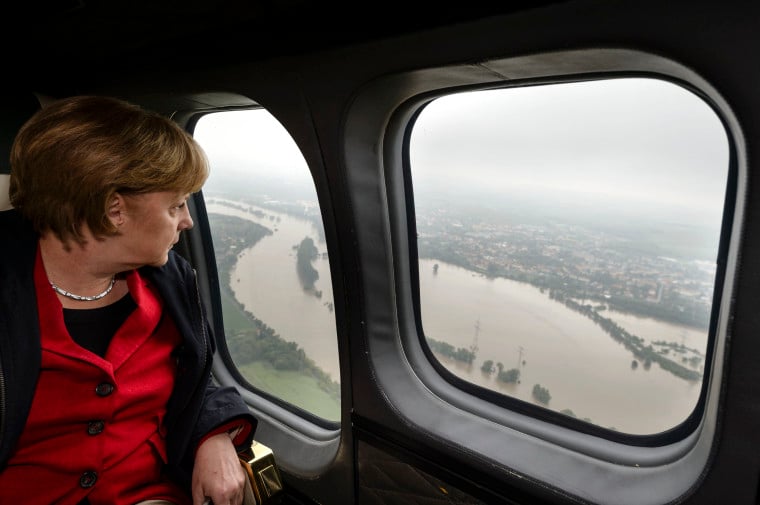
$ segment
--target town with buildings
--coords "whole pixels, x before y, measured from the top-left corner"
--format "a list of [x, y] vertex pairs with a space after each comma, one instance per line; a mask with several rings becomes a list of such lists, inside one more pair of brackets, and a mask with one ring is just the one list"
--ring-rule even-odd
[[475, 271], [490, 277], [503, 277], [561, 293], [563, 297], [607, 306], [626, 312], [702, 329], [708, 328], [715, 277], [715, 264], [703, 261], [678, 259], [669, 256], [652, 244], [579, 225], [547, 221], [539, 224], [489, 222], [480, 216], [452, 215], [451, 209], [442, 208], [418, 214], [416, 218], [418, 253], [420, 257], [440, 260]]

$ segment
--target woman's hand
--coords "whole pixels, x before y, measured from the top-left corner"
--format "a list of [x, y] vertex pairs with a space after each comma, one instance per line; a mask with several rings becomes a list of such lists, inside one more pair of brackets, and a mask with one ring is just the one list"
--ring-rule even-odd
[[245, 481], [248, 477], [242, 467], [231, 438], [225, 433], [208, 437], [199, 447], [196, 453], [192, 478], [192, 487], [193, 505], [201, 505], [210, 501], [215, 505], [241, 505], [243, 501]]

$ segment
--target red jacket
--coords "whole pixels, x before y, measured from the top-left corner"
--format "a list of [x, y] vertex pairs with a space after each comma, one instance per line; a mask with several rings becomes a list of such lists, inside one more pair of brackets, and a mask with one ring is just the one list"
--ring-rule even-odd
[[[174, 380], [175, 366], [172, 352], [181, 340], [170, 318], [161, 318], [163, 305], [153, 288], [134, 271], [127, 276], [130, 293], [137, 306], [113, 337], [104, 359], [82, 348], [71, 339], [65, 327], [61, 304], [50, 287], [38, 254], [35, 270], [35, 281], [42, 340], [42, 365], [30, 413], [16, 451], [4, 472], [0, 473], [0, 503], [22, 503], [29, 499], [29, 489], [35, 489], [34, 500], [40, 503], [78, 502], [90, 494], [90, 500], [129, 505], [148, 499], [169, 499], [177, 504], [188, 503], [187, 495], [161, 473], [166, 459], [165, 432], [162, 425]], [[45, 482], [44, 486], [34, 487], [35, 482]]]
[[[15, 485], [24, 487], [24, 498], [16, 503], [77, 503], [77, 498], [89, 494], [93, 503], [119, 503], [118, 499], [104, 494], [121, 492], [130, 504], [145, 491], [130, 490], [132, 480], [146, 469], [131, 467], [132, 463], [148, 468], [155, 474], [167, 475], [188, 490], [194, 450], [203, 437], [234, 421], [243, 421], [249, 429], [235, 441], [241, 449], [250, 444], [256, 422], [234, 388], [219, 388], [210, 382], [211, 357], [215, 346], [200, 301], [192, 271], [184, 260], [172, 253], [168, 264], [160, 268], [146, 268], [130, 277], [130, 289], [139, 307], [118, 332], [104, 360], [74, 345], [66, 333], [61, 340], [62, 312], [45, 279], [33, 279], [36, 238], [26, 225], [9, 211], [0, 213], [0, 224], [9, 225], [11, 243], [0, 251], [0, 273], [4, 281], [0, 286], [0, 436], [0, 503], [14, 502], [3, 493], [12, 493]], [[156, 322], [154, 337], [141, 342], [131, 329], [148, 320]], [[158, 479], [149, 498], [173, 496], [176, 488]], [[17, 462], [34, 463], [34, 471], [15, 468]], [[150, 410], [153, 418], [127, 419]], [[60, 501], [51, 498], [55, 492], [71, 493]], [[43, 282], [45, 289], [39, 288], [40, 296], [35, 297], [35, 283]], [[72, 373], [60, 374], [56, 368], [64, 366]], [[161, 323], [155, 319], [163, 303]], [[177, 351], [167, 360], [169, 348]], [[131, 449], [134, 457], [123, 459]], [[14, 239], [14, 225], [20, 226]], [[74, 491], [59, 491], [70, 486]], [[46, 422], [55, 415], [55, 423]]]

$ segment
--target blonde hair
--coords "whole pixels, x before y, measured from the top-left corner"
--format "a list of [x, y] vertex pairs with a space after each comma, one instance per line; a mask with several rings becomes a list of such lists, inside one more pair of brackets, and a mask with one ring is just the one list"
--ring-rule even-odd
[[20, 129], [11, 148], [11, 175], [9, 192], [11, 202], [32, 224], [38, 233], [51, 231], [64, 242], [72, 239], [80, 243], [84, 241], [81, 228], [84, 223], [97, 238], [114, 235], [118, 232], [107, 216], [107, 206], [116, 192], [125, 195], [167, 191], [194, 193], [200, 190], [209, 175], [208, 162], [204, 152], [191, 135], [169, 118], [116, 98], [100, 96], [77, 96], [54, 101], [35, 113]]

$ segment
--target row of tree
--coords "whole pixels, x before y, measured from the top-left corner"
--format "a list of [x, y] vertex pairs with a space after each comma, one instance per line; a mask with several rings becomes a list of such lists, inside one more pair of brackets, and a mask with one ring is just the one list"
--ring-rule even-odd
[[[476, 354], [472, 349], [468, 349], [461, 347], [457, 348], [446, 342], [442, 342], [428, 337], [427, 342], [430, 349], [446, 357], [465, 363], [470, 364], [474, 361]], [[494, 365], [494, 361], [489, 359], [483, 362], [481, 366], [481, 371], [488, 374], [492, 374], [498, 370], [496, 378], [499, 382], [519, 384], [521, 371], [517, 368], [506, 369], [500, 361]], [[551, 399], [551, 395], [548, 389], [539, 384], [535, 384], [532, 391], [532, 397], [538, 402], [547, 405]]]
[[636, 358], [645, 362], [656, 362], [663, 369], [681, 378], [691, 381], [701, 381], [702, 373], [684, 366], [669, 358], [664, 353], [656, 351], [651, 344], [646, 344], [643, 339], [627, 331], [611, 319], [603, 316], [589, 304], [581, 304], [569, 297], [561, 290], [550, 290], [549, 297], [563, 304], [569, 308], [589, 318], [602, 328], [605, 332], [633, 353]]

